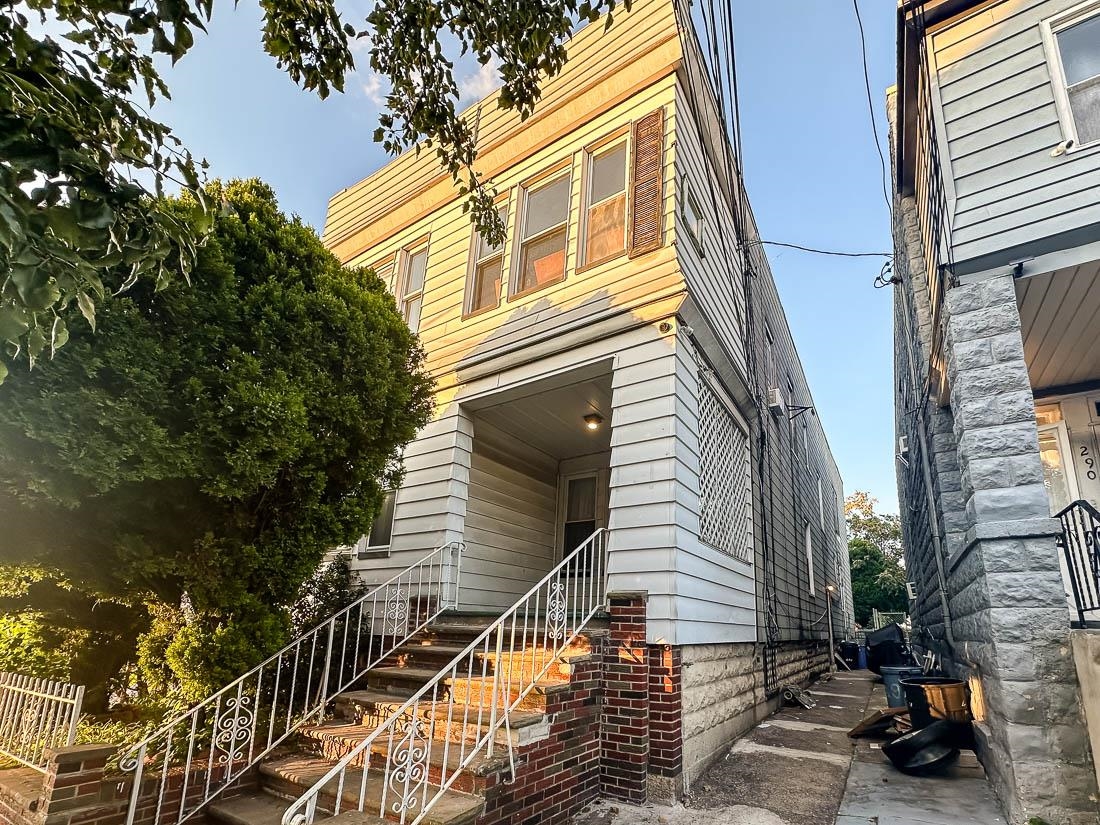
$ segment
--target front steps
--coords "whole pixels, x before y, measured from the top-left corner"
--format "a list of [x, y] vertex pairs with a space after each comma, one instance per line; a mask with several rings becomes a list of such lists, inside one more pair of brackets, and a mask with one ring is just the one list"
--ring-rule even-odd
[[[496, 638], [490, 639], [489, 652], [476, 654], [472, 663], [462, 663], [467, 672], [442, 683], [434, 705], [424, 701], [419, 704], [420, 718], [437, 720], [431, 728], [436, 741], [427, 768], [427, 779], [406, 819], [410, 823], [426, 800], [435, 796], [443, 776], [451, 776], [465, 754], [491, 727], [489, 704], [494, 676], [498, 671], [513, 701], [532, 675], [549, 663], [548, 672], [494, 735], [494, 756], [487, 757], [484, 746], [422, 820], [429, 825], [471, 825], [485, 810], [486, 798], [500, 783], [511, 780], [508, 743], [516, 747], [537, 743], [549, 735], [550, 726], [546, 711], [546, 695], [569, 682], [569, 666], [554, 665], [539, 636], [528, 632], [526, 645], [517, 631], [514, 644], [509, 631], [508, 646], [516, 652], [496, 654]], [[279, 825], [286, 808], [321, 778], [454, 659], [496, 618], [460, 619], [449, 617], [416, 635], [350, 690], [336, 698], [330, 720], [300, 729], [295, 753], [264, 761], [259, 767], [258, 789], [246, 795], [214, 802], [206, 809], [210, 820], [221, 825]], [[392, 805], [399, 798], [394, 788], [384, 788], [383, 767], [405, 728], [399, 725], [372, 744], [366, 782], [366, 816], [355, 811], [355, 825], [371, 825], [401, 818]], [[366, 754], [361, 754], [344, 777], [342, 811], [357, 809], [363, 776], [362, 767]], [[338, 780], [333, 780], [318, 802], [317, 822], [329, 818], [334, 807]], [[582, 655], [590, 650], [590, 634], [606, 632], [598, 621], [561, 658]], [[387, 819], [374, 818], [384, 801]], [[449, 705], [447, 694], [453, 694], [457, 704]]]

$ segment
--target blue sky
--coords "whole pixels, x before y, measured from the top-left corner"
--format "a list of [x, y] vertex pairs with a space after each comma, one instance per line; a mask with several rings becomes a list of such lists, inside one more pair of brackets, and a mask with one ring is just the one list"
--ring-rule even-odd
[[[838, 250], [889, 251], [889, 223], [867, 109], [858, 31], [852, 6], [845, 0], [733, 0], [738, 52], [744, 154], [750, 197], [764, 239]], [[381, 99], [377, 79], [362, 71], [350, 78], [346, 93], [323, 101], [298, 89], [260, 48], [259, 10], [248, 2], [237, 7], [218, 3], [210, 31], [178, 65], [164, 70], [174, 99], [158, 104], [153, 113], [169, 123], [192, 151], [210, 161], [213, 176], [263, 178], [274, 187], [284, 208], [320, 228], [328, 197], [386, 163], [386, 155], [372, 141]], [[849, 492], [864, 488], [880, 499], [883, 509], [897, 511], [893, 456], [891, 292], [871, 287], [882, 261], [826, 257], [772, 248], [769, 257], [817, 407]], [[867, 35], [872, 90], [883, 141], [885, 89], [894, 81], [894, 4], [880, 0], [860, 0]], [[471, 98], [486, 90], [486, 76], [471, 72], [463, 86]], [[350, 0], [342, 5], [361, 18], [368, 0]]]

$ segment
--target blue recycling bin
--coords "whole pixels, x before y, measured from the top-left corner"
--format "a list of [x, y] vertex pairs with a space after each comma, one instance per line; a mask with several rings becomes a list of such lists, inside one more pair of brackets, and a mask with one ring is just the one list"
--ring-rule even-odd
[[864, 670], [868, 668], [867, 655], [867, 646], [861, 643], [858, 647], [857, 659], [858, 669]]
[[894, 708], [907, 706], [905, 691], [901, 683], [903, 679], [917, 678], [923, 676], [923, 668], [914, 666], [883, 666], [880, 671], [884, 682], [888, 706]]

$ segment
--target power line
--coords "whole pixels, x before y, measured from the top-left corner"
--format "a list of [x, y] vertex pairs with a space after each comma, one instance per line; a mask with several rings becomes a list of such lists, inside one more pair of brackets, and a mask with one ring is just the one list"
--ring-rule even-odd
[[832, 256], [856, 258], [875, 257], [892, 258], [894, 253], [882, 252], [854, 252], [827, 250], [790, 243], [779, 242], [763, 240], [749, 241], [748, 244], [765, 245], [789, 248], [811, 253]]
[[889, 193], [887, 166], [879, 136], [871, 87], [867, 51], [866, 37], [857, 0], [852, 0], [860, 37], [863, 70], [867, 100], [875, 146], [880, 162], [884, 200], [887, 206], [888, 214], [892, 215], [893, 209], [892, 200]]

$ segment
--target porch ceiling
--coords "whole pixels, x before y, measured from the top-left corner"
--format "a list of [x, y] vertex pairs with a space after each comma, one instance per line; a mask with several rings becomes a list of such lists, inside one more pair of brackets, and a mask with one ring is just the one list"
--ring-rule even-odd
[[[610, 374], [539, 391], [538, 385], [533, 385], [531, 394], [511, 398], [507, 401], [477, 409], [477, 417], [555, 458], [563, 459], [610, 450], [611, 414], [611, 387]], [[585, 428], [584, 416], [592, 413], [600, 415], [604, 420], [596, 431]]]
[[1100, 261], [1094, 261], [1087, 264], [1020, 279], [1016, 282], [1017, 299], [1020, 310], [1025, 356], [1033, 389], [1038, 390], [1067, 386], [1100, 379]]

